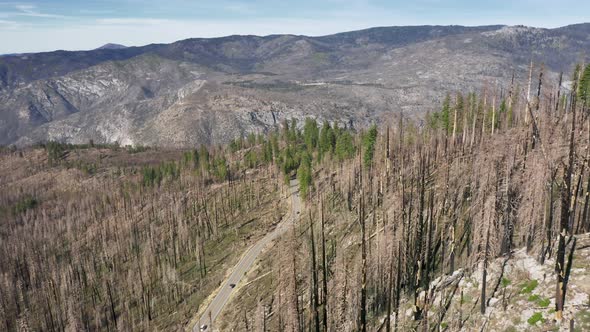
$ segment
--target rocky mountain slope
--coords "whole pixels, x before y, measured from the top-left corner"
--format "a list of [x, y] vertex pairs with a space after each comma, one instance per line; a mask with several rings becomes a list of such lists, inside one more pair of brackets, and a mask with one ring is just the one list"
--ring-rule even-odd
[[526, 81], [529, 61], [545, 62], [545, 77], [554, 77], [560, 71], [570, 72], [573, 63], [583, 60], [590, 47], [590, 23], [554, 29], [498, 26], [471, 27], [449, 26], [394, 27], [368, 29], [320, 37], [285, 35], [259, 36], [234, 36], [210, 39], [189, 39], [166, 45], [152, 45], [117, 49], [107, 48], [81, 52], [54, 52], [0, 57], [0, 144], [28, 145], [39, 141], [56, 140], [75, 143], [96, 142], [116, 142], [127, 145], [191, 146], [197, 144], [217, 144], [252, 131], [264, 132], [286, 119], [310, 116], [357, 126], [384, 120], [386, 110], [416, 115], [434, 110], [448, 91], [460, 91], [510, 80], [513, 73], [522, 81]]
[[[504, 257], [496, 259], [490, 263], [488, 276], [493, 288], [487, 303], [487, 307], [483, 315], [480, 311], [481, 304], [479, 298], [481, 290], [483, 264], [479, 264], [475, 271], [467, 272], [462, 269], [456, 271], [451, 275], [440, 277], [432, 282], [428, 290], [432, 293], [431, 316], [440, 317], [440, 329], [454, 331], [505, 331], [509, 332], [522, 331], [587, 331], [590, 327], [590, 312], [588, 308], [590, 304], [590, 278], [588, 267], [590, 255], [590, 234], [578, 235], [578, 251], [574, 256], [574, 264], [566, 300], [567, 308], [564, 312], [564, 319], [559, 325], [555, 325], [555, 286], [554, 273], [555, 259], [549, 259], [543, 264], [539, 263], [533, 253], [527, 253], [526, 248], [518, 249], [508, 260]], [[411, 300], [403, 304], [403, 311], [398, 323], [404, 329], [414, 325]]]
[[[503, 331], [507, 332], [526, 331], [587, 331], [590, 327], [590, 270], [588, 265], [590, 257], [590, 234], [578, 235], [578, 248], [573, 259], [572, 277], [569, 284], [563, 321], [558, 325], [554, 322], [555, 310], [555, 300], [554, 259], [548, 259], [544, 264], [540, 264], [534, 254], [527, 252], [526, 248], [520, 248], [508, 259], [504, 257], [495, 259], [489, 263], [487, 274], [490, 292], [485, 313], [481, 314], [481, 289], [483, 264], [478, 264], [474, 270], [459, 269], [450, 274], [441, 276], [432, 281], [428, 288], [429, 298], [429, 323], [427, 328], [431, 331]], [[273, 293], [266, 289], [274, 282], [268, 280], [272, 259], [276, 252], [269, 252], [256, 268], [246, 275], [246, 281], [238, 286], [238, 294], [218, 326], [214, 326], [214, 330], [225, 331], [238, 330], [243, 327], [245, 318], [232, 321], [231, 316], [262, 305], [258, 294]], [[412, 297], [405, 297], [400, 300], [399, 319], [394, 314], [390, 317], [392, 325], [397, 326], [399, 331], [413, 331], [420, 330], [413, 316], [414, 311]], [[381, 332], [385, 330], [386, 316], [376, 317], [377, 324]], [[248, 317], [253, 321], [259, 320], [263, 310], [258, 309]], [[419, 297], [424, 298], [425, 294], [423, 290]]]

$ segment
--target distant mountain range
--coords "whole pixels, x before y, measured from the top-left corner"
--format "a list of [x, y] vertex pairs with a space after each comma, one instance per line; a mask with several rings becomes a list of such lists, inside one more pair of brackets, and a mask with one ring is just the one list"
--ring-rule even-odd
[[225, 142], [239, 135], [270, 130], [285, 119], [310, 116], [357, 126], [385, 120], [398, 111], [415, 117], [436, 109], [447, 92], [466, 91], [509, 81], [514, 73], [518, 82], [526, 82], [528, 74], [527, 65], [532, 60], [545, 64], [547, 78], [554, 78], [561, 70], [569, 75], [575, 62], [587, 61], [590, 48], [590, 24], [579, 24], [553, 29], [546, 29], [518, 26], [482, 26], [478, 27], [444, 26], [382, 27], [318, 37], [288, 35], [254, 36], [232, 36], [208, 39], [189, 39], [169, 44], [158, 44], [136, 47], [109, 44], [92, 51], [62, 51], [4, 56], [0, 57], [0, 143], [25, 145], [46, 140], [82, 143], [87, 141], [169, 146], [188, 146]]
[[[108, 43], [104, 45], [93, 50], [104, 50], [111, 49], [109, 50], [123, 49], [128, 47], [126, 46], [112, 43]], [[0, 57], [5, 56], [25, 56], [29, 54], [35, 54], [33, 53], [12, 53], [8, 54], [0, 54]], [[48, 52], [51, 53], [53, 52]]]
[[118, 44], [108, 43], [96, 49], [97, 50], [112, 49], [110, 50], [123, 49], [128, 47], [123, 45]]

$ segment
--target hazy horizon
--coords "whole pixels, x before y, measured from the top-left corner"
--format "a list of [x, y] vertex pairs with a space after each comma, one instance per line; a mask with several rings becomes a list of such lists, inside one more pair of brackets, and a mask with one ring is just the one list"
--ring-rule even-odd
[[[92, 51], [108, 45], [116, 45], [128, 47], [142, 47], [154, 44], [166, 44], [188, 39], [199, 38], [220, 38], [232, 36], [249, 36], [266, 37], [274, 35], [300, 35], [310, 37], [319, 37], [348, 32], [365, 30], [374, 28], [403, 27], [437, 26], [461, 26], [466, 27], [489, 26], [524, 26], [522, 25], [490, 24], [476, 25], [432, 25], [426, 24], [422, 25], [386, 26], [374, 26], [352, 30], [338, 31], [333, 33], [325, 34], [312, 35], [284, 33], [268, 34], [231, 34], [218, 36], [204, 37], [198, 36], [190, 37], [164, 42], [154, 42], [143, 44], [133, 45], [123, 44], [115, 42], [108, 42], [86, 49], [52, 49], [39, 51], [23, 52], [18, 52], [0, 53], [0, 55], [10, 55], [29, 54], [60, 51]], [[582, 22], [578, 23], [574, 23], [562, 26], [554, 27], [559, 28], [573, 25], [586, 24], [590, 24], [590, 22]], [[526, 27], [541, 28], [545, 28], [543, 27], [528, 26]], [[552, 29], [551, 27], [546, 29]]]

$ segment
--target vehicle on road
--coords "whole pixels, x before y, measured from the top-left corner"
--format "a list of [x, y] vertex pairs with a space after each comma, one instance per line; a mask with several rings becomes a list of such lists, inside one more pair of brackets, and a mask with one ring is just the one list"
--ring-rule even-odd
[[230, 288], [235, 288], [236, 284], [232, 283], [229, 284]]
[[200, 327], [200, 331], [206, 331], [208, 326], [207, 325], [203, 325]]

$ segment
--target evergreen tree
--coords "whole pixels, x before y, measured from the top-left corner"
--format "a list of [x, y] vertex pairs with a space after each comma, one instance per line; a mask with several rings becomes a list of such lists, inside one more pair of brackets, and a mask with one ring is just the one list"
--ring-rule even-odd
[[299, 181], [299, 185], [301, 194], [303, 198], [306, 198], [308, 194], [312, 184], [311, 156], [307, 152], [303, 152], [298, 170], [297, 171], [297, 177]]
[[296, 142], [299, 136], [299, 132], [297, 128], [297, 119], [293, 118], [291, 121], [291, 124], [289, 130], [288, 141], [291, 142]]
[[290, 174], [292, 171], [296, 170], [299, 165], [299, 161], [296, 156], [293, 148], [289, 146], [288, 146], [283, 150], [282, 159], [281, 157], [283, 173], [286, 175]]
[[317, 147], [318, 139], [319, 135], [319, 131], [316, 120], [310, 118], [306, 118], [305, 120], [303, 136], [304, 136], [304, 141], [308, 151], [311, 151]]
[[464, 102], [464, 98], [460, 91], [457, 95], [456, 99], [455, 110], [456, 114], [453, 114], [453, 125], [451, 125], [451, 131], [454, 125], [455, 127], [456, 125], [456, 132], [458, 133], [463, 131], [462, 124], [463, 115], [465, 110]]
[[452, 128], [451, 121], [450, 96], [448, 93], [443, 101], [443, 105], [440, 116], [441, 128], [444, 129], [447, 134], [450, 133], [450, 132]]
[[335, 154], [339, 161], [343, 161], [343, 160], [352, 158], [354, 156], [356, 149], [354, 145], [352, 135], [347, 131], [342, 131], [337, 137], [335, 149]]
[[249, 150], [249, 152], [248, 150], [244, 156], [245, 162], [245, 163], [248, 168], [255, 168], [258, 164], [258, 159], [256, 154], [254, 150]]
[[[506, 113], [507, 111], [507, 107], [506, 100], [504, 99], [502, 99], [499, 110], [499, 115], [502, 115]], [[496, 117], [496, 121], [495, 125], [497, 129], [498, 128], [501, 126], [500, 120], [501, 122], [501, 117], [499, 116]]]
[[215, 175], [219, 181], [223, 181], [227, 179], [228, 175], [228, 168], [227, 161], [224, 156], [219, 158], [216, 158], [215, 163]]
[[333, 153], [335, 148], [336, 142], [336, 136], [335, 131], [331, 128], [329, 124], [328, 125], [328, 131], [327, 136], [329, 147], [328, 145], [328, 151], [331, 153]]
[[377, 129], [376, 125], [372, 125], [367, 133], [363, 136], [363, 160], [365, 167], [369, 167], [372, 163], [374, 154], [376, 139], [377, 141]]
[[331, 126], [329, 122], [324, 122], [319, 136], [318, 149], [318, 159], [321, 161], [324, 155], [333, 152], [333, 147], [332, 142], [334, 139], [334, 134], [332, 130]]
[[268, 141], [264, 141], [263, 146], [264, 151], [263, 152], [263, 159], [265, 163], [272, 163], [273, 161], [273, 149], [271, 141], [270, 140]]
[[270, 143], [272, 148], [273, 156], [278, 156], [280, 152], [279, 144], [278, 135], [276, 132], [272, 132], [270, 136]]
[[432, 112], [434, 113], [427, 113], [425, 119], [426, 123], [429, 128], [434, 130], [438, 129], [441, 123], [441, 113], [437, 112]]
[[199, 166], [199, 154], [198, 150], [195, 149], [184, 153], [183, 156], [183, 163], [186, 167], [194, 169]]
[[285, 119], [282, 124], [282, 130], [281, 137], [282, 135], [282, 140], [286, 142], [289, 141], [290, 126], [288, 120]]

